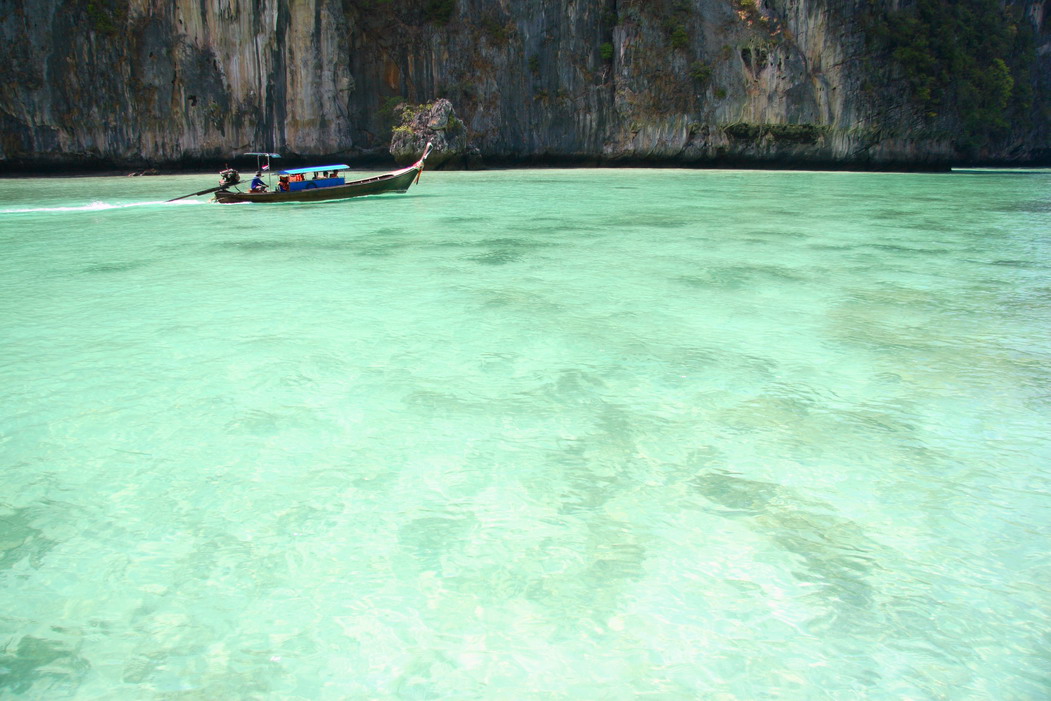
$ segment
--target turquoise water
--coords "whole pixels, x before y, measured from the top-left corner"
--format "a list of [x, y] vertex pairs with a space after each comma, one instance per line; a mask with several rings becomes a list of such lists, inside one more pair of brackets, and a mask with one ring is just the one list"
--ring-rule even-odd
[[229, 205], [161, 200], [212, 185], [215, 176], [1, 180], [0, 190], [0, 696], [57, 699], [1042, 699], [1051, 691], [1051, 173], [880, 174], [637, 170], [538, 170], [426, 174], [408, 194], [321, 205]]

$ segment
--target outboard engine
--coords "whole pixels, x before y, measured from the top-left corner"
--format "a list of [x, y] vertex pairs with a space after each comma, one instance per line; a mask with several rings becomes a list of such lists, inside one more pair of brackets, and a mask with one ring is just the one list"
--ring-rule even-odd
[[226, 189], [240, 182], [240, 176], [238, 171], [231, 168], [227, 168], [219, 172], [220, 178], [220, 189]]

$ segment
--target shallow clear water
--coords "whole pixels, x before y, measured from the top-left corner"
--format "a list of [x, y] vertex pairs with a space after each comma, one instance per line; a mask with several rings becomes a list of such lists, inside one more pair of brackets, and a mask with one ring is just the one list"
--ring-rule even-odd
[[330, 204], [261, 206], [160, 201], [213, 184], [214, 176], [0, 180], [0, 695], [33, 698], [532, 699], [1038, 699], [1051, 695], [1051, 173], [878, 174], [637, 170], [539, 170], [426, 174], [409, 194]]

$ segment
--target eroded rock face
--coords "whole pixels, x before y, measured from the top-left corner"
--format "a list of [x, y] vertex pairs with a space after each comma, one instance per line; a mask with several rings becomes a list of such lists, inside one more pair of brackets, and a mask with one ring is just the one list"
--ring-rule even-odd
[[[991, 0], [974, 0], [1001, 13], [1031, 44], [1025, 70], [1011, 65], [1010, 85], [1029, 94], [1028, 106], [1008, 114], [994, 137], [960, 139], [972, 118], [953, 99], [931, 108], [909, 98], [917, 77], [872, 42], [871, 19], [912, 4], [889, 0], [582, 0], [577, 2], [450, 0], [422, 3], [405, 0], [213, 0], [101, 0], [83, 4], [48, 0], [8, 0], [0, 17], [0, 36], [7, 57], [0, 64], [0, 168], [112, 164], [132, 168], [225, 159], [241, 151], [270, 150], [292, 157], [387, 158], [397, 120], [390, 105], [449, 99], [468, 137], [488, 163], [549, 162], [934, 167], [962, 160], [1030, 162], [1051, 157], [1051, 24], [1045, 0], [1019, 0], [1003, 6]], [[449, 143], [447, 154], [464, 152], [448, 126], [432, 129]], [[976, 67], [988, 72], [993, 57], [975, 55]]]
[[116, 164], [136, 166], [224, 158], [242, 152], [279, 147], [290, 155], [345, 153], [355, 145], [349, 109], [355, 84], [347, 58], [350, 48], [348, 19], [339, 2], [289, 2], [242, 0], [152, 2], [148, 0], [99, 0], [93, 3], [65, 3], [58, 0], [11, 0], [0, 14], [0, 41], [7, 42], [12, 60], [0, 65], [0, 160], [29, 164]]
[[407, 165], [416, 161], [429, 143], [433, 146], [427, 162], [428, 168], [441, 169], [446, 167], [463, 168], [480, 165], [481, 160], [478, 149], [469, 145], [466, 127], [457, 117], [449, 100], [442, 98], [431, 103], [420, 105], [402, 104], [394, 110], [400, 122], [393, 128], [390, 152], [398, 164]]

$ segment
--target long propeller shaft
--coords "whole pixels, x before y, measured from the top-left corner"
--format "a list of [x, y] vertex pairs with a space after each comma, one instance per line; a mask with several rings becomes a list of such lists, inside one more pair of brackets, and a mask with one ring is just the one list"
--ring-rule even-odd
[[198, 192], [192, 193], [171, 199], [165, 202], [172, 202], [193, 196], [197, 196], [217, 191], [223, 188], [225, 186], [219, 186], [206, 189]]

